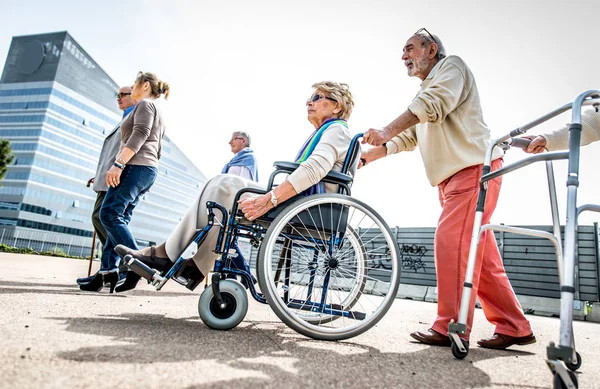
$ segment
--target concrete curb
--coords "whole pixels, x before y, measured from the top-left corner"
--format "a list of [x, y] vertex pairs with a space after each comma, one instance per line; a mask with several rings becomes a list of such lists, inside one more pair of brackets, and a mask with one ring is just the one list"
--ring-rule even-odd
[[437, 294], [437, 287], [428, 287], [427, 294], [424, 301], [437, 303], [438, 299]]
[[428, 287], [426, 286], [414, 285], [404, 284], [400, 284], [396, 296], [396, 298], [408, 299], [420, 301], [425, 301], [425, 297], [427, 293]]
[[[560, 316], [560, 299], [530, 296], [516, 295], [524, 311], [533, 314], [543, 316]], [[573, 320], [586, 320], [586, 307], [585, 303], [576, 299], [573, 303]]]

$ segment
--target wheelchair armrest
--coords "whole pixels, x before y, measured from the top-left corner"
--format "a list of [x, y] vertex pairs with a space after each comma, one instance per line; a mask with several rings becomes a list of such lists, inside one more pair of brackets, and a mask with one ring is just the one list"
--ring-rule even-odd
[[[330, 171], [323, 179], [323, 181], [336, 184], [341, 184], [350, 185], [353, 181], [353, 177], [347, 174], [335, 171]], [[301, 164], [295, 162], [281, 161], [275, 161], [274, 166], [277, 170], [285, 172], [290, 173], [294, 172]]]
[[273, 166], [278, 170], [286, 172], [291, 173], [297, 169], [300, 165], [299, 163], [286, 161], [275, 161]]

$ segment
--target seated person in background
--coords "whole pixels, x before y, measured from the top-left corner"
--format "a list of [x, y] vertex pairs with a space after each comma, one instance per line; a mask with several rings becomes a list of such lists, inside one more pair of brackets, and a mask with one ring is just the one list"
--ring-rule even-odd
[[[352, 138], [346, 122], [350, 116], [354, 105], [353, 98], [346, 84], [328, 81], [316, 83], [312, 86], [315, 90], [306, 103], [308, 120], [316, 128], [300, 150], [295, 160], [301, 165], [282, 183], [268, 193], [242, 199], [239, 203], [240, 208], [247, 220], [254, 220], [273, 208], [300, 193], [307, 195], [338, 192], [338, 185], [319, 182], [332, 170], [340, 172]], [[223, 174], [209, 180], [195, 203], [176, 227], [165, 243], [155, 247], [147, 248], [137, 251], [121, 245], [115, 249], [121, 257], [129, 254], [151, 267], [161, 271], [167, 271], [182, 254], [197, 233], [207, 225], [206, 201], [212, 200], [230, 209], [237, 192], [243, 188], [249, 187], [263, 189], [258, 183], [230, 174]], [[217, 254], [213, 253], [219, 230], [213, 227], [193, 258], [202, 275], [206, 275], [212, 270]], [[287, 128], [282, 128], [281, 138], [285, 137]], [[350, 170], [352, 174], [357, 166], [352, 166]]]
[[235, 156], [226, 164], [222, 170], [221, 174], [233, 174], [258, 182], [258, 168], [256, 159], [253, 151], [250, 147], [251, 140], [249, 134], [239, 131], [237, 131], [232, 134], [231, 140], [229, 142], [231, 149]]
[[[569, 136], [569, 124], [547, 134], [535, 136], [525, 136], [523, 137], [532, 140], [526, 151], [528, 153], [541, 153], [545, 149], [549, 151], [559, 150], [568, 148]], [[600, 140], [600, 112], [592, 109], [584, 112], [581, 118], [582, 127], [581, 140], [581, 147], [594, 142]]]

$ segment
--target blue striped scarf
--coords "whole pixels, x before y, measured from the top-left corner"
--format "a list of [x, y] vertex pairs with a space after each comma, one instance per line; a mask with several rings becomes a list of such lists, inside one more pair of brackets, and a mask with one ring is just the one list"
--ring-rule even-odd
[[[300, 163], [305, 162], [310, 156], [316, 147], [325, 131], [333, 124], [339, 124], [347, 128], [348, 128], [347, 122], [344, 120], [335, 118], [324, 121], [321, 126], [313, 132], [303, 145], [296, 157], [295, 162]], [[301, 195], [308, 196], [316, 194], [325, 193], [325, 190], [323, 182], [319, 182], [301, 193], [303, 194]]]

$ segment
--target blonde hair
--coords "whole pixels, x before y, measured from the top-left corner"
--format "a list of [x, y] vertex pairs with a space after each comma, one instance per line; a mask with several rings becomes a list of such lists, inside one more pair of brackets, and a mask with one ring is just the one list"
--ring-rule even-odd
[[151, 95], [156, 98], [160, 97], [161, 94], [165, 94], [164, 95], [167, 100], [171, 89], [170, 88], [169, 84], [161, 80], [153, 73], [139, 71], [134, 84], [148, 82], [151, 88]]
[[354, 103], [352, 93], [351, 93], [347, 84], [330, 81], [321, 81], [323, 82], [318, 82], [312, 85], [311, 87], [328, 93], [330, 98], [336, 101], [339, 105], [341, 109], [339, 117], [345, 120], [348, 120], [354, 107]]

